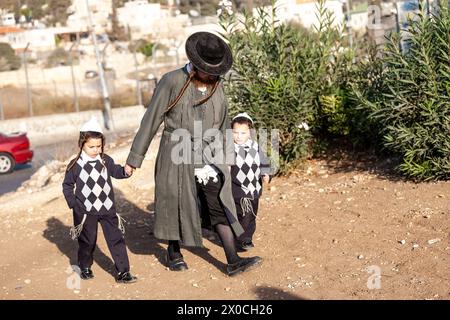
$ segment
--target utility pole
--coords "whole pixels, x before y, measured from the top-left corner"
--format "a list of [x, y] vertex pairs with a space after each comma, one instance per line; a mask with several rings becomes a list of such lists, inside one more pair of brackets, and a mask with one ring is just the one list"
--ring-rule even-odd
[[97, 63], [102, 90], [103, 99], [104, 103], [104, 108], [103, 112], [105, 123], [105, 129], [114, 131], [114, 127], [111, 108], [110, 100], [109, 96], [103, 68], [101, 59], [94, 28], [93, 26], [91, 13], [89, 7], [89, 0], [86, 0], [87, 9], [89, 22], [89, 28], [94, 46]]
[[27, 43], [27, 44], [23, 52], [23, 57], [24, 67], [26, 79], [26, 83], [27, 99], [28, 108], [30, 117], [33, 117], [32, 99], [31, 95], [31, 91], [28, 74], [27, 61], [26, 53], [29, 47], [30, 43]]
[[156, 76], [158, 73], [156, 59], [156, 48], [160, 45], [157, 43], [155, 43], [152, 48], [152, 66], [153, 72]]
[[346, 18], [346, 28], [348, 36], [349, 46], [350, 50], [352, 50], [353, 46], [353, 40], [351, 26], [351, 21], [350, 4], [350, 0], [345, 0], [346, 14], [345, 12]]
[[109, 45], [109, 41], [108, 43], [106, 43], [101, 52], [101, 56], [102, 66], [104, 67], [104, 71], [105, 70], [107, 63], [106, 65], [106, 60], [105, 56], [106, 54], [106, 50]]
[[81, 110], [79, 110], [79, 105], [77, 93], [76, 85], [73, 67], [73, 58], [72, 54], [73, 54], [72, 50], [75, 45], [79, 45], [78, 44], [76, 41], [75, 43], [73, 43], [69, 50], [69, 58], [71, 69], [72, 82], [74, 95], [74, 102], [75, 110], [77, 113]]
[[127, 35], [130, 46], [131, 44], [133, 54], [135, 70], [136, 84], [136, 91], [137, 101], [139, 105], [143, 105], [142, 101], [141, 88], [139, 77], [138, 66], [138, 62], [136, 54], [136, 48], [137, 44], [132, 42], [131, 31], [129, 24], [127, 24]]
[[138, 66], [138, 62], [136, 52], [136, 44], [134, 44], [133, 46], [132, 44], [133, 51], [133, 55], [135, 68], [135, 72], [136, 82], [137, 100], [139, 105], [143, 105], [142, 98], [140, 82], [139, 75]]
[[135, 68], [136, 86], [137, 96], [137, 100], [139, 105], [142, 105], [142, 99], [140, 83], [138, 68], [138, 63], [136, 53], [136, 47], [134, 44], [133, 49], [133, 53]]

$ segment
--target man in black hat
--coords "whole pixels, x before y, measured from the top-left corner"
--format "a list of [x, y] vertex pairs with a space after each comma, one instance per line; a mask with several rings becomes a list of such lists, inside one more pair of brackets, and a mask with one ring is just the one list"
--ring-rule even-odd
[[[169, 240], [167, 263], [171, 271], [182, 271], [188, 268], [180, 249], [180, 244], [188, 246], [202, 247], [202, 227], [212, 226], [221, 240], [227, 260], [227, 274], [232, 276], [260, 263], [262, 259], [258, 256], [246, 258], [238, 257], [235, 245], [235, 238], [244, 232], [238, 220], [232, 194], [229, 167], [224, 160], [218, 162], [215, 156], [221, 151], [214, 147], [220, 138], [205, 135], [205, 131], [215, 129], [224, 138], [229, 127], [228, 106], [221, 78], [232, 67], [232, 54], [230, 48], [220, 37], [208, 32], [199, 32], [190, 36], [186, 42], [186, 53], [190, 62], [184, 67], [165, 74], [158, 84], [135, 137], [127, 161], [127, 169], [132, 170], [140, 167], [149, 146], [160, 125], [164, 121], [164, 129], [160, 144], [155, 167], [155, 216], [154, 235], [160, 239]], [[180, 140], [188, 143], [189, 150], [183, 150], [183, 155], [179, 157]], [[232, 141], [228, 141], [233, 152]], [[221, 152], [227, 149], [222, 145]]]

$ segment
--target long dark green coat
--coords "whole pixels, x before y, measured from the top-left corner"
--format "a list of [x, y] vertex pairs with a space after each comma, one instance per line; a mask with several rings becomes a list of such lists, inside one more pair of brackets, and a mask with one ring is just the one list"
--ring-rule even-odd
[[[157, 238], [168, 240], [180, 240], [182, 244], [189, 246], [202, 246], [202, 223], [194, 173], [194, 166], [191, 162], [178, 164], [172, 161], [171, 155], [174, 148], [180, 147], [179, 141], [171, 141], [171, 133], [177, 129], [185, 129], [190, 133], [194, 141], [198, 142], [194, 136], [194, 127], [195, 113], [194, 109], [195, 85], [191, 83], [181, 99], [171, 111], [165, 115], [166, 110], [170, 102], [174, 101], [189, 76], [185, 67], [165, 74], [160, 80], [149, 105], [144, 115], [128, 156], [127, 163], [136, 168], [140, 167], [150, 144], [160, 125], [164, 121], [164, 129], [161, 139], [155, 167], [155, 222], [154, 233]], [[210, 128], [220, 129], [225, 138], [225, 130], [229, 128], [228, 107], [222, 84], [221, 83], [211, 98], [207, 101], [203, 121], [203, 131]], [[223, 174], [224, 182], [220, 194], [220, 199], [225, 208], [226, 216], [236, 236], [242, 234], [243, 230], [237, 219], [236, 210], [232, 195], [229, 168], [226, 164], [217, 164], [216, 166]], [[199, 144], [205, 146], [205, 140]]]

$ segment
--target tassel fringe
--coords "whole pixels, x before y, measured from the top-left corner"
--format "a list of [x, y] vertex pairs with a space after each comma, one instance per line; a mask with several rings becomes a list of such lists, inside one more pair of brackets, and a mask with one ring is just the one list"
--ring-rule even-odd
[[76, 240], [80, 235], [83, 229], [83, 226], [85, 222], [87, 216], [84, 213], [82, 221], [79, 225], [71, 227], [69, 233], [72, 239], [72, 240]]
[[244, 216], [251, 213], [252, 214], [256, 217], [256, 215], [254, 212], [253, 207], [251, 201], [255, 199], [242, 197], [240, 201], [242, 211]]
[[119, 230], [123, 233], [121, 234], [125, 234], [125, 230], [124, 223], [122, 223], [127, 221], [123, 218], [117, 213], [116, 212], [116, 216], [118, 217], [118, 226]]

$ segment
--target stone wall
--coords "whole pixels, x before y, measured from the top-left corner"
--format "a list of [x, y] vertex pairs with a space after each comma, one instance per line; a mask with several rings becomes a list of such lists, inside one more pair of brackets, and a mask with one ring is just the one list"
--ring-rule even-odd
[[[72, 139], [77, 139], [80, 127], [94, 115], [103, 127], [105, 133], [108, 133], [104, 126], [103, 116], [101, 110], [92, 110], [76, 113], [70, 113], [14, 119], [0, 121], [0, 132], [7, 133], [20, 131], [25, 133], [26, 131], [32, 145], [36, 146], [59, 141]], [[143, 115], [146, 109], [141, 106], [132, 106], [134, 107], [113, 108], [112, 113], [113, 121], [116, 132], [135, 130], [138, 128]]]

